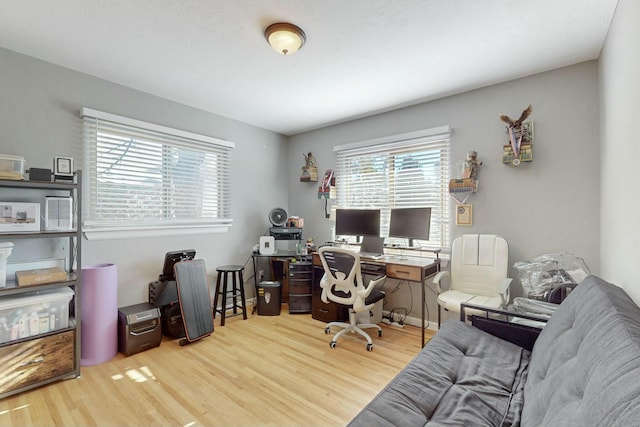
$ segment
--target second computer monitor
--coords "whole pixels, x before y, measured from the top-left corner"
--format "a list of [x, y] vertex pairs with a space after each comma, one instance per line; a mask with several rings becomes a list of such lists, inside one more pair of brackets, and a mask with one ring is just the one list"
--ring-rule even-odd
[[335, 234], [338, 236], [380, 236], [380, 209], [336, 209], [336, 225]]
[[425, 240], [429, 240], [430, 226], [431, 208], [426, 207], [420, 208], [395, 208], [391, 210], [390, 220], [389, 237], [408, 238], [410, 246], [413, 246], [413, 239]]

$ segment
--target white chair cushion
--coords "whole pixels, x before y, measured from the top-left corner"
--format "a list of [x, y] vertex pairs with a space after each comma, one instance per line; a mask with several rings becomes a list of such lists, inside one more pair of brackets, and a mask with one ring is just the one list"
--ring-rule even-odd
[[464, 303], [468, 303], [493, 308], [500, 308], [502, 303], [500, 296], [493, 297], [481, 296], [475, 295], [454, 290], [449, 290], [438, 295], [438, 303], [447, 310], [456, 312], [460, 312], [460, 304]]

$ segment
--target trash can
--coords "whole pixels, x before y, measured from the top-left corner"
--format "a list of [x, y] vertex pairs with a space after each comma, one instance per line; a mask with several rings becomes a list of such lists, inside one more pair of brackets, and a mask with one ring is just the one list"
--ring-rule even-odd
[[82, 267], [82, 280], [80, 296], [81, 322], [81, 366], [89, 366], [105, 362], [116, 356], [118, 349], [118, 313], [117, 290], [117, 266], [113, 264], [100, 264]]
[[257, 311], [258, 315], [271, 316], [275, 316], [280, 315], [281, 309], [281, 286], [279, 282], [275, 281], [263, 281], [258, 284], [257, 291]]

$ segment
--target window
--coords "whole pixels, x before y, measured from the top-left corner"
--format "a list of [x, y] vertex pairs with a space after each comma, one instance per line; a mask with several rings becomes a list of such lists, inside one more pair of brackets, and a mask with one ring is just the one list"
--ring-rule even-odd
[[[448, 185], [449, 177], [449, 138], [450, 130], [449, 126], [334, 147], [337, 163], [337, 205], [341, 208], [374, 208], [381, 209], [381, 236], [388, 236], [390, 212], [391, 208], [416, 207], [431, 207], [431, 230], [429, 240], [417, 242], [420, 246], [430, 249], [447, 249], [450, 243], [449, 220], [450, 222]], [[387, 238], [387, 243], [407, 245], [406, 239]]]
[[232, 222], [230, 210], [230, 171], [233, 143], [85, 108], [82, 112], [84, 127], [84, 160], [85, 178], [83, 195], [84, 201], [84, 227], [87, 238], [96, 237], [101, 233], [110, 233], [109, 237], [116, 237], [120, 234], [130, 236], [132, 230], [156, 235], [160, 234], [211, 231], [226, 231]]

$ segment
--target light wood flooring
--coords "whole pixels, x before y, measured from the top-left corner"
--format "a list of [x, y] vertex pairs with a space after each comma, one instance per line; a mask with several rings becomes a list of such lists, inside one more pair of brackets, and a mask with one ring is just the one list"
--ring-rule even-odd
[[245, 321], [241, 316], [228, 318], [225, 326], [221, 327], [216, 317], [214, 335], [181, 348], [177, 340], [164, 340], [161, 346], [129, 357], [120, 354], [106, 363], [82, 368], [80, 378], [63, 381], [0, 400], [0, 426], [327, 426], [346, 425], [420, 350], [420, 329], [410, 326], [400, 329], [383, 325], [383, 335], [380, 339], [373, 331], [374, 348], [372, 352], [365, 351], [365, 339], [356, 334], [349, 334], [340, 339], [335, 350], [328, 347], [331, 336], [324, 333], [324, 324], [305, 314], [289, 315], [285, 304], [280, 316], [251, 316]]

